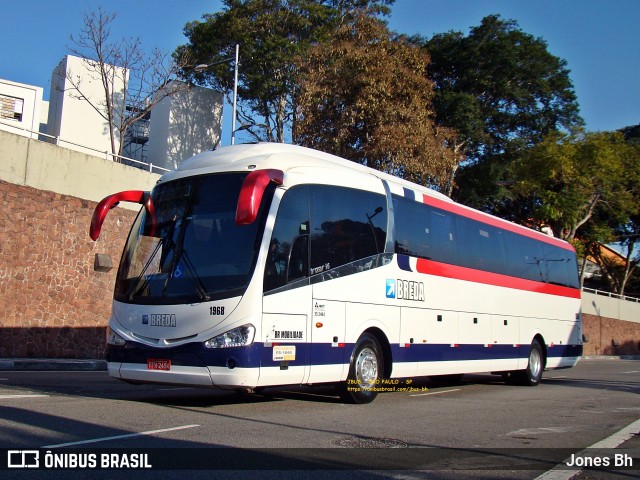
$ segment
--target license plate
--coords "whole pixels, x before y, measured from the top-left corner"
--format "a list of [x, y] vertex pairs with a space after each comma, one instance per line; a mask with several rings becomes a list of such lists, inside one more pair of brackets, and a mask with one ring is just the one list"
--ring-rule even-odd
[[165, 359], [147, 359], [147, 368], [150, 370], [165, 370], [167, 371], [171, 369], [171, 360]]

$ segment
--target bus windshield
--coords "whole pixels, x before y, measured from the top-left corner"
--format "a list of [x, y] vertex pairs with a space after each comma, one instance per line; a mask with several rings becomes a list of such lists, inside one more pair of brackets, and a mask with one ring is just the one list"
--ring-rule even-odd
[[[192, 177], [158, 185], [153, 191], [151, 198], [155, 213], [155, 218], [143, 209], [134, 223], [125, 248], [116, 280], [115, 299], [124, 303], [165, 304], [193, 303], [242, 295], [251, 277], [258, 251], [262, 222], [258, 220], [248, 225], [237, 225], [235, 219], [239, 194], [246, 174], [234, 173]], [[269, 204], [270, 198], [265, 196], [260, 212], [265, 211], [264, 204]]]

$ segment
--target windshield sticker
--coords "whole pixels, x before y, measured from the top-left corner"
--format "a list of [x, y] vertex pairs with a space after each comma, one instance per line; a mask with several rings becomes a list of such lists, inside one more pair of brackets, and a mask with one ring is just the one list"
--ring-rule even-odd
[[182, 276], [183, 273], [181, 269], [179, 264], [178, 263], [174, 272], [174, 277], [178, 278]]

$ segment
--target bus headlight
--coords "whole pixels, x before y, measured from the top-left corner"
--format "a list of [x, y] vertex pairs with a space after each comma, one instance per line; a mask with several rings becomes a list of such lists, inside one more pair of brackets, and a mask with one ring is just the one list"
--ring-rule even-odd
[[255, 332], [255, 326], [248, 324], [233, 329], [210, 339], [204, 342], [204, 345], [208, 348], [226, 348], [250, 345], [253, 341]]
[[109, 327], [108, 326], [107, 333], [107, 343], [110, 345], [118, 346], [122, 346], [125, 344], [125, 340], [119, 335]]

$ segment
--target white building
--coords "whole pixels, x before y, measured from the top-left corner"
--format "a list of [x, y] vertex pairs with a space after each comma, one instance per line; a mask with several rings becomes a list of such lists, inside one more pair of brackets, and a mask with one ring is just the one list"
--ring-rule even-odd
[[[87, 59], [67, 55], [54, 70], [52, 75], [48, 117], [46, 133], [58, 138], [61, 146], [93, 155], [112, 151], [108, 122], [105, 118], [105, 94], [97, 63]], [[125, 68], [107, 66], [113, 69], [111, 89], [116, 98], [124, 98], [128, 72]], [[115, 148], [120, 147], [117, 137]], [[102, 111], [102, 115], [97, 110]]]
[[[47, 141], [54, 142], [63, 147], [111, 160], [112, 149], [108, 121], [97, 110], [105, 111], [105, 94], [97, 63], [67, 54], [53, 71], [49, 102], [43, 101], [43, 88], [0, 80], [0, 104], [1, 108], [0, 129], [36, 138], [40, 132], [50, 136]], [[174, 94], [165, 98], [154, 107], [149, 115], [132, 126], [124, 137], [123, 155], [138, 162], [124, 162], [136, 167], [147, 168], [141, 162], [168, 169], [174, 169], [185, 159], [203, 151], [215, 149], [220, 142], [222, 125], [223, 93], [211, 89], [174, 83], [179, 86]], [[122, 106], [129, 74], [128, 69], [106, 66], [113, 71], [112, 80], [116, 103]], [[117, 133], [115, 149], [119, 148]], [[174, 88], [169, 83], [167, 88]]]
[[183, 160], [203, 151], [215, 149], [220, 141], [222, 125], [223, 93], [211, 89], [194, 86], [176, 89], [177, 93], [165, 98], [151, 111], [149, 127], [149, 138], [147, 146], [147, 161], [163, 168], [172, 169], [176, 168]]
[[38, 138], [38, 132], [40, 131], [41, 117], [41, 112], [46, 111], [46, 102], [43, 102], [43, 89], [40, 87], [13, 82], [6, 80], [0, 79], [0, 129], [32, 138]]

